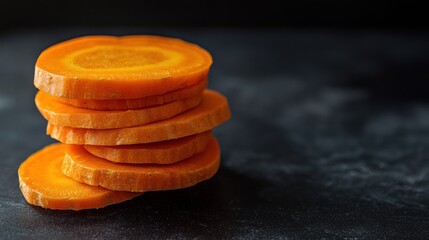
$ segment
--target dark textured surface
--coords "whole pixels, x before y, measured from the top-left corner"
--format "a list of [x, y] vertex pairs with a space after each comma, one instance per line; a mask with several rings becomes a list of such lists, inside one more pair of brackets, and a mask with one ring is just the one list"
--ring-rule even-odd
[[[299, 239], [308, 238], [349, 239], [424, 239], [429, 237], [429, 108], [428, 86], [429, 36], [421, 34], [404, 35], [391, 33], [349, 33], [250, 31], [168, 31], [135, 30], [97, 31], [78, 30], [11, 32], [0, 36], [0, 238], [12, 239], [21, 238], [135, 238], [140, 237], [180, 239], [184, 238]], [[45, 135], [45, 122], [36, 110], [32, 100], [36, 91], [32, 84], [33, 65], [40, 51], [51, 44], [70, 37], [95, 32], [124, 34], [129, 33], [155, 33], [176, 36], [198, 43], [212, 52], [215, 60], [211, 76], [210, 87], [220, 91], [229, 98], [234, 119], [215, 131], [221, 142], [223, 164], [218, 174], [212, 179], [189, 189], [149, 193], [128, 202], [97, 210], [79, 212], [46, 210], [26, 204], [18, 189], [17, 169], [21, 161], [34, 151], [53, 141]]]

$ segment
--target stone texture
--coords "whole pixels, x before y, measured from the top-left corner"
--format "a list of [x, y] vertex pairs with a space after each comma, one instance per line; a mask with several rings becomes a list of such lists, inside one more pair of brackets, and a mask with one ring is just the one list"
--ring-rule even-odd
[[[324, 32], [308, 31], [303, 32], [258, 30], [87, 29], [50, 30], [9, 32], [0, 34], [0, 238], [135, 238], [142, 237], [151, 238], [284, 239], [326, 238], [331, 239], [423, 239], [429, 237], [429, 104], [428, 90], [429, 37], [425, 34]], [[29, 154], [54, 141], [45, 135], [45, 121], [37, 111], [33, 100], [35, 92], [32, 81], [34, 63], [41, 50], [54, 43], [71, 37], [90, 33], [150, 33], [176, 36], [198, 43], [212, 52], [215, 60], [209, 86], [225, 94], [229, 99], [233, 115], [232, 120], [214, 131], [221, 143], [223, 163], [219, 173], [212, 179], [189, 189], [147, 193], [131, 201], [102, 209], [78, 212], [64, 212], [47, 210], [27, 205], [18, 190], [17, 167]]]

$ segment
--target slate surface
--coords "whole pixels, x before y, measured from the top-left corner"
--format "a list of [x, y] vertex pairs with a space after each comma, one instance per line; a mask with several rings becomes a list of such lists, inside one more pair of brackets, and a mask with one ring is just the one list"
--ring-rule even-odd
[[[82, 238], [145, 238], [165, 239], [211, 238], [224, 239], [322, 239], [429, 239], [429, 102], [428, 92], [429, 35], [419, 33], [393, 33], [304, 32], [261, 30], [230, 30], [82, 29], [59, 29], [55, 30], [34, 30], [0, 33], [0, 239], [51, 238], [55, 239]], [[33, 65], [40, 51], [53, 43], [72, 37], [91, 33], [148, 33], [175, 36], [198, 43], [212, 52], [215, 60], [211, 76], [210, 87], [224, 93], [229, 99], [234, 119], [216, 130], [222, 149], [222, 167], [214, 178], [189, 189], [149, 193], [128, 202], [97, 210], [74, 212], [51, 211], [27, 205], [20, 194], [16, 172], [19, 165], [29, 154], [54, 141], [45, 135], [45, 122], [34, 106], [33, 98], [36, 91], [32, 84]]]

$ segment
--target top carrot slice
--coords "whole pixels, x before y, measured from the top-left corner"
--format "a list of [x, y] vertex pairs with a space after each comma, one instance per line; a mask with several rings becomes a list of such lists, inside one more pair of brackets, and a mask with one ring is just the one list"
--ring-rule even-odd
[[54, 45], [42, 52], [36, 63], [34, 83], [37, 88], [54, 96], [79, 99], [121, 99], [138, 98], [162, 94], [182, 88], [192, 86], [207, 79], [207, 74], [212, 63], [212, 59], [209, 53], [196, 45], [172, 38], [141, 35], [143, 36], [126, 36], [122, 37], [106, 36], [89, 36], [74, 39]]

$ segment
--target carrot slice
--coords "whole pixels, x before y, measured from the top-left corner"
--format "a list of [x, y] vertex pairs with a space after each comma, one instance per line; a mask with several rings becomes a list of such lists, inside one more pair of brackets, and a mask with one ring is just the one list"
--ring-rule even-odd
[[74, 99], [57, 97], [53, 96], [56, 101], [60, 102], [77, 107], [98, 110], [125, 110], [136, 109], [164, 104], [179, 100], [181, 100], [199, 95], [203, 92], [207, 85], [207, 81], [204, 80], [191, 87], [187, 87], [173, 91], [171, 91], [165, 94], [161, 95], [150, 96], [141, 98], [127, 99], [96, 100], [88, 99]]
[[75, 107], [55, 101], [55, 99], [48, 94], [41, 91], [39, 91], [36, 96], [35, 101], [37, 107], [41, 113], [50, 123], [55, 125], [75, 127], [79, 128], [108, 129], [119, 128], [142, 125], [153, 122], [170, 118], [185, 111], [197, 106], [201, 101], [201, 96], [198, 96], [161, 105], [141, 109], [114, 111], [101, 111]]
[[207, 144], [211, 137], [211, 131], [206, 132], [178, 139], [154, 143], [134, 145], [110, 146], [104, 146], [84, 145], [84, 148], [90, 153], [96, 156], [113, 162], [122, 163], [147, 164], [149, 163], [158, 164], [170, 164], [178, 162], [201, 152], [205, 150]]
[[210, 178], [217, 172], [220, 162], [220, 149], [216, 140], [213, 136], [207, 145], [207, 149], [202, 153], [195, 155], [189, 159], [172, 164], [161, 165], [157, 164], [125, 164], [113, 163], [97, 157], [89, 153], [81, 145], [68, 145], [62, 167], [63, 173], [68, 176], [77, 181], [96, 186], [101, 186], [112, 190], [138, 192], [148, 191], [169, 190], [189, 187]]
[[198, 107], [166, 120], [160, 121], [145, 125], [127, 128], [115, 129], [89, 129], [65, 127], [58, 126], [48, 123], [47, 132], [50, 136], [64, 143], [71, 144], [102, 145], [119, 145], [136, 144], [156, 142], [184, 137], [210, 130], [229, 119], [231, 115], [226, 98], [217, 92], [209, 90], [205, 90], [202, 102]]
[[52, 95], [60, 97], [83, 99], [115, 99], [138, 98], [162, 94], [182, 88], [194, 85], [201, 81], [206, 80], [212, 59], [208, 52], [196, 45], [176, 39], [163, 37], [143, 36], [126, 36], [122, 37], [106, 36], [92, 36], [82, 37], [63, 42], [50, 47], [41, 53], [36, 63], [34, 83], [37, 88]]
[[114, 191], [99, 187], [91, 186], [75, 181], [63, 175], [61, 171], [61, 165], [64, 158], [66, 145], [64, 144], [52, 144], [40, 150], [32, 155], [20, 165], [18, 172], [20, 186], [23, 196], [29, 204], [40, 206], [44, 208], [66, 210], [77, 210], [99, 208], [131, 199], [141, 194], [127, 192], [122, 192]]

